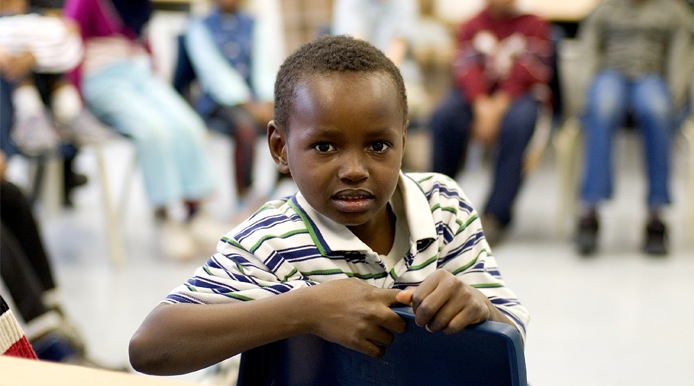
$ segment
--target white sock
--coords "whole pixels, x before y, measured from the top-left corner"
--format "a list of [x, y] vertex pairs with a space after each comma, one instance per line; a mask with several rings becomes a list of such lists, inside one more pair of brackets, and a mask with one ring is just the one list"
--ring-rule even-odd
[[52, 96], [53, 114], [55, 119], [59, 122], [64, 124], [69, 122], [78, 116], [83, 107], [83, 105], [79, 94], [75, 88], [70, 85], [63, 85], [53, 92]]
[[30, 116], [34, 116], [40, 114], [45, 107], [37, 90], [33, 85], [24, 85], [15, 89], [12, 96], [16, 117], [17, 121]]

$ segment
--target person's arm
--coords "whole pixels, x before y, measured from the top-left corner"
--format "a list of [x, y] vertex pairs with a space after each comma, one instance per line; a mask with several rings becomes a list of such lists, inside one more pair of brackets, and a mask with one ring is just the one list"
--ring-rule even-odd
[[185, 46], [197, 77], [202, 89], [206, 92], [218, 103], [225, 106], [236, 106], [252, 100], [252, 93], [242, 76], [234, 69], [222, 55], [219, 48], [215, 45], [214, 40], [209, 32], [202, 22], [198, 20], [192, 20], [185, 33]]
[[551, 58], [553, 54], [549, 31], [549, 23], [537, 17], [525, 17], [519, 27], [516, 36], [506, 39], [500, 49], [500, 57], [503, 53], [503, 58], [509, 62], [510, 66], [508, 74], [503, 76], [499, 84], [498, 91], [507, 95], [512, 100], [526, 94], [538, 85], [548, 85], [552, 75]]
[[668, 83], [672, 91], [673, 100], [675, 108], [679, 109], [684, 106], [689, 88], [694, 86], [692, 82], [692, 77], [694, 77], [694, 64], [691, 59], [694, 59], [694, 16], [690, 10], [683, 4], [676, 1], [671, 4], [674, 15], [668, 19], [672, 21], [674, 28], [673, 36], [669, 41], [667, 66], [666, 70]]
[[492, 146], [496, 141], [498, 137], [501, 122], [512, 101], [511, 97], [507, 92], [499, 91], [490, 96], [484, 95], [480, 95], [472, 101], [473, 111], [473, 134], [476, 139], [486, 146]]
[[439, 181], [437, 183], [445, 185], [439, 189], [447, 195], [432, 195], [431, 201], [451, 210], [440, 211], [442, 217], [435, 220], [442, 221], [455, 235], [453, 239], [440, 246], [438, 270], [427, 277], [417, 288], [410, 288], [397, 295], [398, 301], [403, 302], [410, 300], [415, 311], [415, 321], [433, 331], [441, 331], [445, 333], [455, 333], [472, 324], [488, 320], [496, 321], [508, 324], [516, 328], [524, 339], [529, 316], [527, 309], [521, 304], [512, 290], [506, 286], [488, 244], [484, 238], [479, 218], [459, 186], [453, 180]]
[[394, 332], [404, 333], [405, 322], [388, 307], [396, 303], [395, 297], [401, 291], [393, 289], [379, 289], [355, 279], [343, 279], [322, 284], [299, 288], [277, 295], [262, 299], [221, 304], [200, 305], [196, 304], [162, 304], [156, 307], [145, 320], [131, 339], [129, 349], [131, 365], [137, 370], [145, 373], [161, 375], [186, 373], [204, 368], [249, 349], [278, 340], [302, 334], [314, 334], [327, 340], [372, 356], [383, 355], [385, 346], [392, 342]]
[[[256, 12], [255, 17], [255, 25], [253, 33], [252, 60], [252, 84], [256, 100], [262, 103], [274, 103], [274, 86], [277, 73], [284, 57], [284, 53], [283, 34], [278, 24], [281, 13], [275, 9], [267, 9], [260, 13]], [[276, 15], [273, 11], [277, 11]]]
[[36, 63], [36, 59], [30, 51], [24, 51], [20, 53], [10, 54], [5, 51], [0, 46], [0, 74], [7, 80], [13, 82], [19, 82], [30, 74]]
[[[458, 28], [456, 35], [457, 44], [456, 51], [452, 67], [454, 84], [462, 93], [462, 94], [470, 103], [479, 97], [488, 96], [490, 87], [487, 83], [485, 72], [485, 54], [480, 51], [476, 46], [475, 40], [477, 40], [479, 46], [481, 40], [490, 40], [485, 38], [490, 34], [480, 36], [477, 18], [474, 18], [469, 21]], [[496, 41], [490, 41], [491, 44], [496, 44]]]
[[433, 332], [441, 331], [446, 334], [458, 333], [468, 326], [486, 321], [494, 321], [504, 323], [518, 328], [511, 320], [492, 304], [490, 300], [480, 291], [465, 283], [448, 271], [440, 269], [430, 275], [417, 287], [403, 291], [397, 295], [396, 299], [400, 302], [406, 304], [411, 304], [415, 315], [415, 321], [418, 325], [426, 327], [428, 331]]
[[70, 21], [55, 17], [50, 17], [33, 14], [0, 17], [0, 44], [10, 55], [24, 51], [30, 52], [34, 59], [32, 70], [36, 72], [64, 72], [72, 69], [81, 61], [83, 53], [83, 46], [78, 30]]

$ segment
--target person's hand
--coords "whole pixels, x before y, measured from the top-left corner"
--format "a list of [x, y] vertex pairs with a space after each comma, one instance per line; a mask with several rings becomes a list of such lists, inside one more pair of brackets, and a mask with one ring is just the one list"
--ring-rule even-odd
[[476, 289], [466, 284], [451, 273], [442, 269], [438, 269], [427, 277], [418, 287], [411, 287], [397, 294], [396, 299], [399, 303], [411, 304], [415, 315], [415, 321], [417, 325], [426, 327], [429, 332], [441, 331], [446, 334], [459, 332], [469, 325], [479, 323], [490, 319], [493, 313], [490, 307], [493, 307], [485, 295]]
[[274, 112], [274, 108], [271, 103], [265, 102], [251, 101], [253, 102], [248, 102], [242, 105], [245, 110], [262, 126], [265, 127], [269, 121], [273, 119]]
[[498, 114], [494, 101], [488, 97], [481, 97], [473, 102], [473, 121], [472, 125], [473, 137], [481, 142], [486, 147], [490, 147], [496, 142], [500, 126], [501, 118]]
[[11, 82], [18, 82], [28, 75], [36, 64], [36, 60], [33, 54], [29, 50], [16, 55], [4, 54], [0, 55], [0, 72], [4, 78]]
[[396, 296], [400, 291], [395, 289], [388, 289], [378, 288], [355, 279], [344, 279], [329, 282], [313, 287], [316, 295], [314, 301], [306, 306], [312, 308], [315, 318], [313, 333], [327, 340], [370, 356], [382, 356], [385, 352], [386, 346], [393, 342], [393, 333], [401, 333], [405, 331], [406, 322], [393, 311], [389, 307], [397, 303]]
[[498, 93], [491, 96], [485, 96], [477, 98], [473, 103], [474, 114], [473, 123], [473, 136], [478, 140], [486, 147], [491, 147], [496, 141], [498, 137], [502, 120], [510, 105], [510, 98], [504, 93]]
[[4, 151], [0, 150], [0, 180], [4, 180], [6, 175], [7, 163], [6, 155], [5, 155]]

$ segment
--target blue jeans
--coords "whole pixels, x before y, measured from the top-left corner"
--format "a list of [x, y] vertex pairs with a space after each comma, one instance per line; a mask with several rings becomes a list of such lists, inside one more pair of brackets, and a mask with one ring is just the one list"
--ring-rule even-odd
[[624, 123], [627, 111], [631, 111], [638, 126], [643, 133], [644, 154], [648, 179], [647, 204], [652, 210], [671, 203], [669, 184], [670, 178], [670, 152], [673, 132], [675, 128], [671, 94], [666, 82], [659, 76], [647, 76], [631, 80], [612, 70], [604, 70], [595, 76], [588, 91], [586, 108], [582, 126], [585, 134], [584, 167], [580, 196], [583, 203], [589, 206], [594, 206], [612, 196], [614, 160], [613, 151], [615, 134]]
[[[512, 207], [523, 181], [523, 167], [525, 151], [534, 132], [539, 106], [539, 102], [529, 94], [515, 100], [502, 120], [499, 136], [494, 153], [494, 171], [491, 191], [485, 206], [484, 213], [492, 215], [504, 225], [510, 223], [512, 215]], [[471, 106], [458, 90], [453, 90], [441, 103], [433, 114], [430, 125], [432, 132], [432, 171], [446, 174], [453, 178], [464, 165], [471, 133], [473, 114]]]
[[217, 183], [213, 165], [206, 149], [206, 128], [201, 118], [173, 88], [159, 79], [150, 70], [147, 61], [121, 61], [83, 79], [83, 92], [87, 105], [96, 116], [134, 141], [141, 166], [148, 198], [155, 207], [162, 207], [180, 200], [197, 200], [212, 193]]

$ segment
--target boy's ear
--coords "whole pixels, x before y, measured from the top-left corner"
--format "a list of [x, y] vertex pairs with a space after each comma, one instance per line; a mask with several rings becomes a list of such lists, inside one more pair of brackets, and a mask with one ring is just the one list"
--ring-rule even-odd
[[267, 132], [267, 137], [269, 149], [272, 157], [279, 171], [284, 174], [289, 174], [290, 172], [288, 164], [285, 134], [281, 128], [277, 126], [274, 120], [272, 120], [268, 123]]

